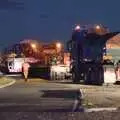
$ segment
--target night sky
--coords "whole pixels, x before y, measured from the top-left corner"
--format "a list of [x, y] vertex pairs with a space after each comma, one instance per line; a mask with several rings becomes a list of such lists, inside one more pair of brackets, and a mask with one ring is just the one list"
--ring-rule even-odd
[[93, 24], [100, 23], [110, 28], [111, 31], [115, 31], [120, 30], [120, 0], [0, 0], [0, 49], [4, 47], [17, 42], [21, 40], [26, 38], [35, 39], [43, 41], [60, 40], [64, 42], [70, 39], [72, 29], [74, 25], [78, 23], [81, 24]]

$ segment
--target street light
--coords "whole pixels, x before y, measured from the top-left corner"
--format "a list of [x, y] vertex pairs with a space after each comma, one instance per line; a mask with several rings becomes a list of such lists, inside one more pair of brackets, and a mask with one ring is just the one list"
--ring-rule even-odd
[[96, 24], [95, 29], [96, 34], [101, 35], [103, 35], [105, 32], [103, 26], [99, 25], [97, 25]]
[[62, 45], [62, 44], [58, 42], [57, 44], [56, 42], [56, 47], [57, 49], [61, 49]]
[[96, 30], [100, 30], [101, 28], [101, 26], [99, 25], [97, 25], [95, 26]]
[[34, 43], [32, 43], [31, 46], [33, 49], [36, 49], [36, 44]]
[[32, 50], [32, 54], [35, 56], [37, 55], [35, 54], [39, 51], [37, 51], [37, 47], [36, 43], [31, 43]]
[[80, 25], [77, 25], [75, 28], [76, 32], [78, 30], [80, 30]]

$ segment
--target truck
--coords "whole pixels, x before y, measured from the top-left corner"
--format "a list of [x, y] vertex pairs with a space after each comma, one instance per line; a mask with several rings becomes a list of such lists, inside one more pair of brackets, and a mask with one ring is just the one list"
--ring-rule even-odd
[[[23, 64], [26, 58], [29, 63], [30, 63], [30, 67], [29, 72], [30, 77], [39, 77], [46, 78], [46, 79], [50, 78], [50, 74], [57, 71], [55, 70], [57, 69], [52, 69], [59, 66], [61, 71], [61, 68], [64, 72], [64, 68], [66, 68], [69, 63], [68, 57], [66, 57], [70, 55], [64, 54], [64, 49], [63, 44], [58, 41], [53, 42], [49, 43], [43, 43], [38, 41], [30, 40], [23, 40], [16, 44], [14, 44], [11, 46], [7, 48], [3, 51], [3, 64], [4, 65], [0, 66], [2, 71], [6, 73], [18, 73], [22, 72], [22, 64]], [[64, 56], [66, 56], [65, 58], [64, 60]], [[63, 64], [65, 63], [66, 65]]]
[[[106, 44], [108, 40], [114, 36], [115, 36], [120, 33], [118, 32], [109, 32], [109, 30], [103, 26], [101, 25], [94, 25], [91, 27], [85, 26], [81, 26], [77, 25], [73, 31], [72, 35], [71, 40], [68, 41], [67, 44], [68, 51], [70, 52], [71, 64], [71, 70], [73, 83], [78, 83], [82, 81], [86, 84], [104, 84], [115, 83], [116, 79], [114, 61], [111, 59], [108, 58], [111, 58], [107, 56]], [[106, 58], [108, 59], [104, 59], [105, 58]]]
[[24, 62], [25, 61], [29, 62], [31, 64], [36, 63], [39, 61], [37, 59], [30, 57], [32, 58], [28, 57], [26, 58], [20, 57], [18, 58], [12, 57], [8, 58], [4, 61], [4, 67], [1, 69], [3, 69], [3, 73], [21, 73], [22, 71], [22, 65]]

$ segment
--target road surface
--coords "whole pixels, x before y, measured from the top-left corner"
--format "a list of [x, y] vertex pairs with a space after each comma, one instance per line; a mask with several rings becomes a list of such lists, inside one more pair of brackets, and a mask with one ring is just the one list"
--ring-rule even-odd
[[0, 112], [10, 112], [23, 111], [27, 112], [38, 111], [72, 111], [76, 95], [76, 93], [78, 90], [78, 88], [72, 88], [67, 85], [56, 83], [49, 83], [48, 81], [37, 79], [30, 79], [30, 81], [26, 83], [23, 79], [17, 76], [16, 77], [14, 76], [15, 80], [16, 78], [16, 83], [13, 85], [6, 88], [4, 88], [0, 89]]

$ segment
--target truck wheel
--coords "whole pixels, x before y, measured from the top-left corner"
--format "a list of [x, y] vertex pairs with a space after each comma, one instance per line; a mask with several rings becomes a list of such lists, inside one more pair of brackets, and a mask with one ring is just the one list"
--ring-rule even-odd
[[76, 73], [74, 72], [73, 71], [72, 76], [73, 83], [79, 83], [80, 81], [80, 80]]

